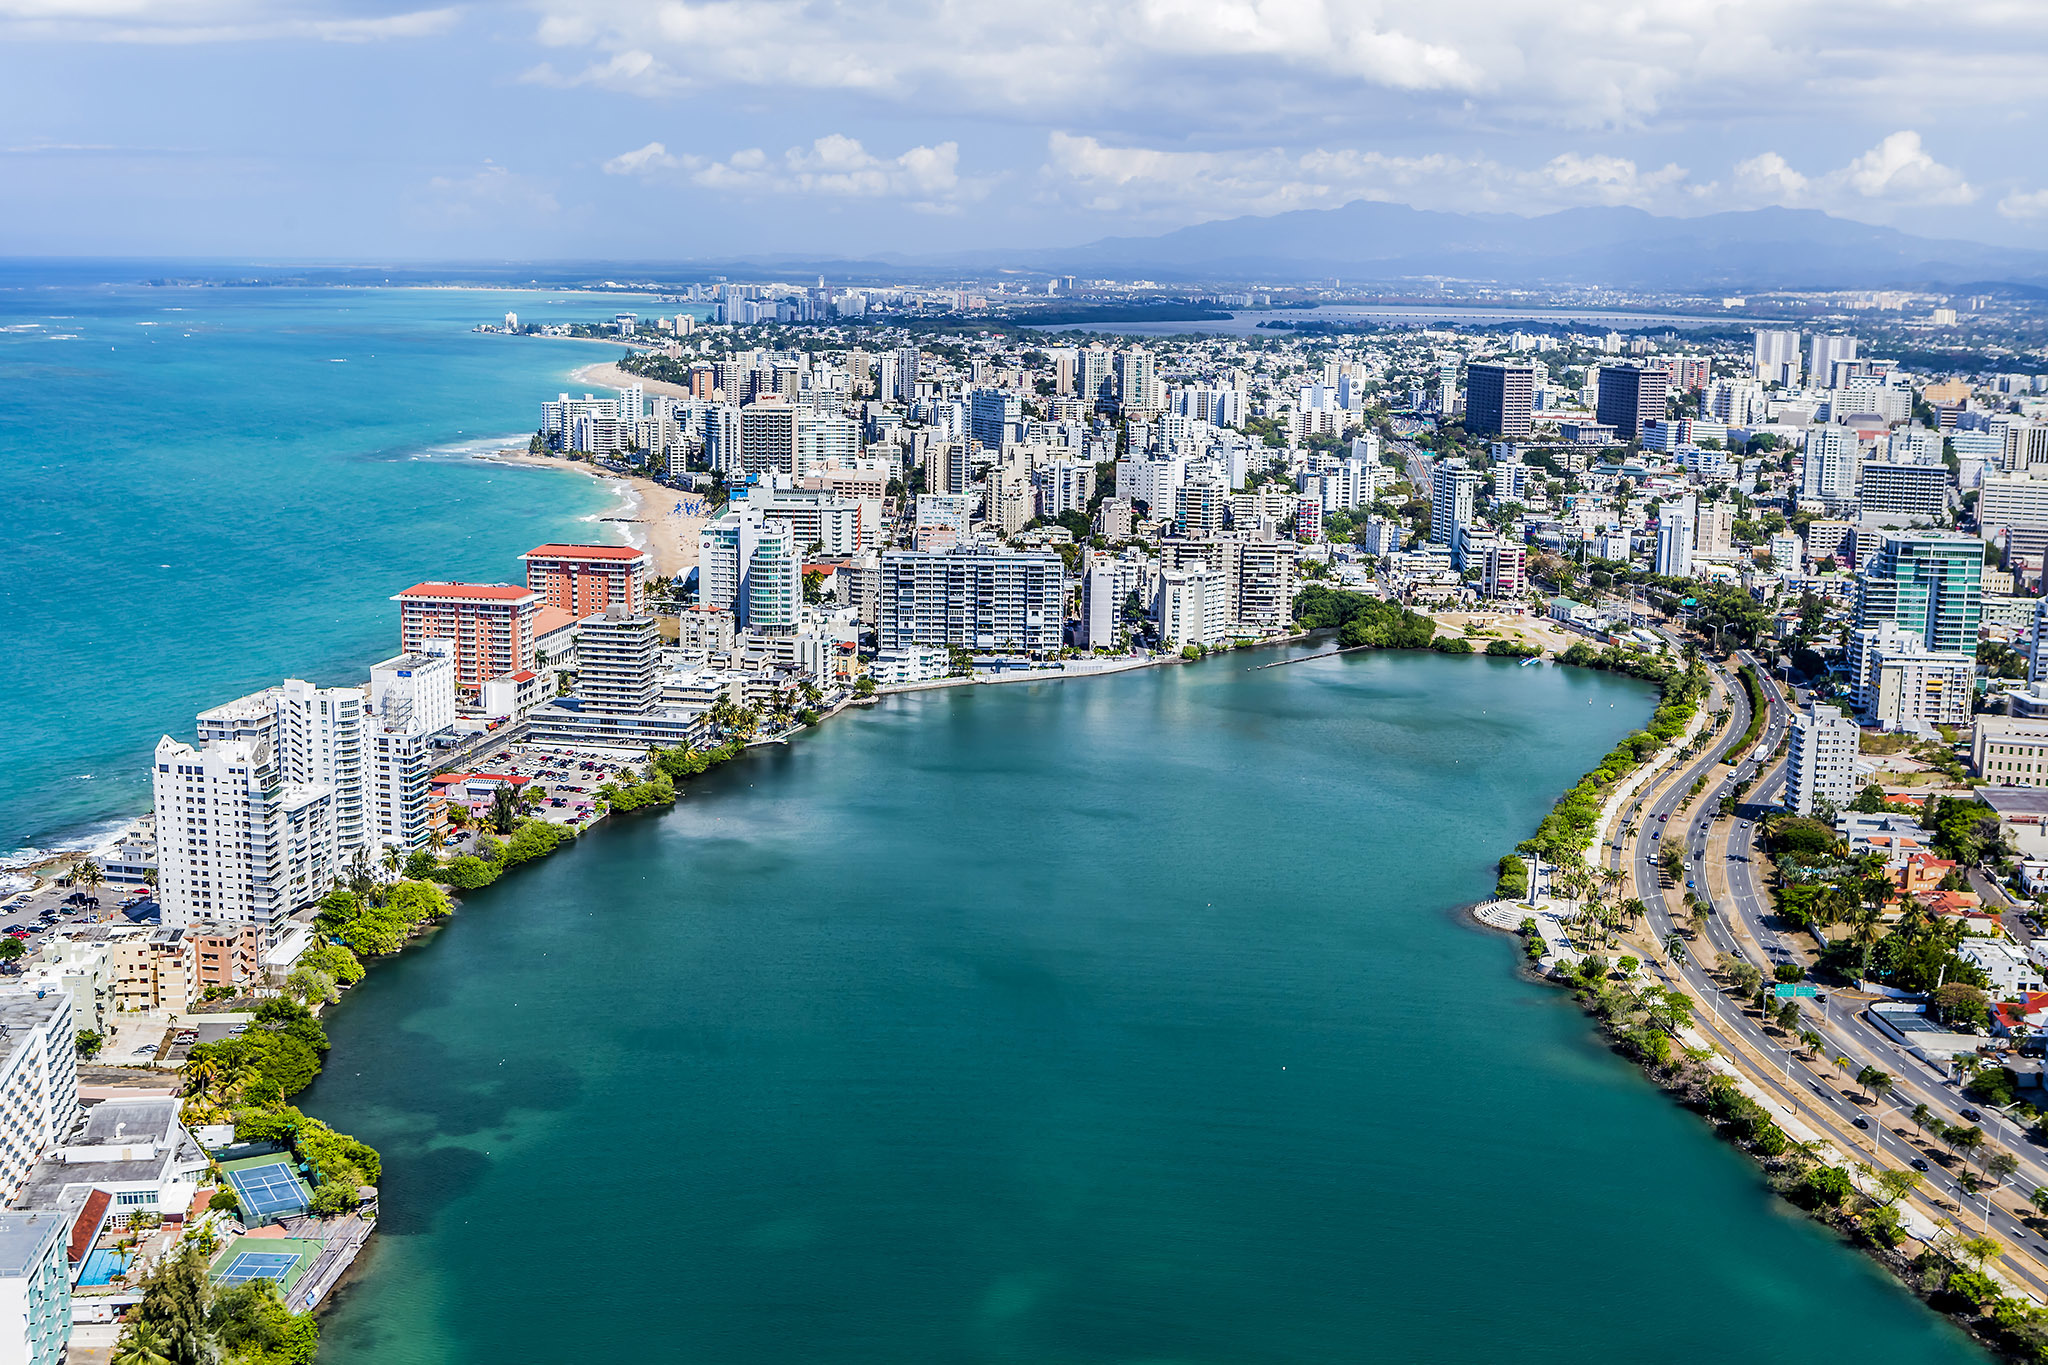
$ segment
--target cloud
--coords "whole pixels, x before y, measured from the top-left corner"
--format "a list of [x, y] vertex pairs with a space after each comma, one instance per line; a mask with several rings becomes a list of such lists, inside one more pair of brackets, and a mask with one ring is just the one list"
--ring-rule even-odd
[[1094, 137], [1055, 131], [1049, 137], [1039, 183], [1048, 196], [1088, 211], [1179, 222], [1243, 214], [1268, 214], [1303, 208], [1332, 207], [1359, 199], [1394, 200], [1430, 208], [1528, 212], [1591, 204], [1650, 206], [1666, 199], [1687, 180], [1687, 171], [1674, 164], [1647, 171], [1627, 158], [1564, 152], [1533, 168], [1515, 168], [1491, 159], [1443, 155], [1399, 156], [1373, 150], [1320, 148], [1298, 153], [1275, 147], [1233, 151], [1181, 151], [1109, 144]]
[[610, 159], [602, 168], [607, 174], [658, 177], [678, 175], [698, 186], [720, 192], [752, 196], [795, 194], [828, 198], [902, 199], [925, 211], [950, 211], [959, 201], [984, 194], [989, 182], [960, 176], [958, 143], [949, 141], [930, 146], [916, 146], [891, 159], [871, 154], [858, 139], [835, 133], [816, 138], [808, 147], [790, 147], [778, 159], [757, 148], [739, 150], [723, 161], [670, 154], [663, 143], [653, 142]]
[[542, 182], [487, 160], [476, 170], [466, 175], [432, 177], [423, 188], [406, 197], [405, 212], [416, 224], [437, 226], [468, 225], [492, 219], [551, 217], [561, 210], [555, 195]]
[[[1803, 174], [1777, 152], [1766, 152], [1735, 164], [1728, 193], [1740, 204], [1819, 208], [1853, 217], [1887, 216], [1891, 209], [1957, 206], [1975, 202], [1980, 196], [1959, 171], [1936, 161], [1913, 130], [1896, 131], [1842, 167], [1814, 176]], [[1707, 197], [1718, 194], [1719, 186], [1706, 186], [1699, 192]]]
[[14, 38], [147, 44], [184, 44], [291, 40], [355, 43], [433, 38], [453, 29], [463, 11], [454, 6], [364, 15], [360, 6], [311, 1], [307, 3], [263, 3], [259, 0], [0, 0], [0, 32]]
[[2016, 191], [2002, 198], [1997, 205], [1997, 211], [2006, 218], [2020, 220], [2029, 220], [2048, 217], [2048, 189], [2027, 192]]

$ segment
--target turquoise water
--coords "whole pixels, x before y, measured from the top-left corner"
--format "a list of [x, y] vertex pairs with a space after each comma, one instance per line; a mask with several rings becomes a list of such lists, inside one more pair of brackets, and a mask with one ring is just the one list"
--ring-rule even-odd
[[962, 689], [891, 699], [694, 783], [676, 811], [621, 822], [477, 895], [435, 939], [376, 970], [327, 1017], [334, 1054], [304, 1105], [383, 1149], [382, 1229], [322, 1331], [324, 1365], [442, 1365], [547, 1359], [896, 1365], [900, 1362], [1724, 1362], [1762, 1357], [1901, 1365], [1983, 1358], [1863, 1260], [1773, 1201], [1748, 1165], [1599, 1046], [1565, 995], [1518, 978], [1514, 943], [1478, 930], [1451, 908], [1487, 893], [1493, 856], [1532, 828], [1552, 797], [1652, 709], [1647, 688], [1592, 673], [1420, 655], [1351, 655], [1256, 672], [1240, 656], [1092, 681]]
[[132, 1254], [104, 1249], [95, 1249], [89, 1253], [81, 1267], [77, 1284], [82, 1287], [104, 1286], [110, 1284], [116, 1275], [124, 1273], [133, 1258]]
[[0, 617], [9, 623], [9, 647], [0, 653], [0, 751], [9, 757], [9, 781], [0, 787], [0, 862], [15, 850], [75, 842], [96, 823], [148, 809], [146, 754], [165, 731], [189, 739], [193, 712], [293, 673], [325, 684], [358, 680], [397, 644], [392, 594], [424, 577], [516, 581], [521, 551], [570, 533], [618, 539], [589, 521], [617, 505], [592, 479], [566, 472], [485, 464], [456, 453], [533, 429], [540, 402], [566, 387], [569, 371], [614, 353], [596, 344], [489, 337], [465, 330], [510, 309], [537, 319], [596, 319], [617, 310], [616, 298], [449, 290], [160, 289], [37, 283], [49, 272], [0, 269], [0, 506], [6, 509], [7, 572], [0, 576]]

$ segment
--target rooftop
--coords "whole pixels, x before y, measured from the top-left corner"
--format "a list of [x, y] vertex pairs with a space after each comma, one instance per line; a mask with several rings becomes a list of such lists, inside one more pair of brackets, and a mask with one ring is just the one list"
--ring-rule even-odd
[[0, 1213], [0, 1278], [20, 1278], [34, 1265], [52, 1241], [67, 1234], [68, 1218], [58, 1211]]
[[394, 596], [391, 600], [400, 601], [460, 600], [505, 602], [510, 603], [538, 601], [538, 594], [530, 588], [499, 584], [491, 585], [428, 582], [415, 585]]
[[586, 545], [552, 543], [539, 546], [521, 556], [523, 560], [542, 558], [563, 558], [616, 561], [621, 563], [652, 559], [648, 552], [631, 546], [601, 545]]

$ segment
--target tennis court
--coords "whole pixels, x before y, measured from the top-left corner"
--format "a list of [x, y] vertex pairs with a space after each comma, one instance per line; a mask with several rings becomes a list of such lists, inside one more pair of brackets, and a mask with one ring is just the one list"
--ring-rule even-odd
[[275, 1253], [271, 1252], [241, 1251], [224, 1267], [214, 1273], [214, 1282], [224, 1287], [242, 1284], [260, 1278], [275, 1280], [282, 1284], [300, 1258], [296, 1252]]
[[224, 1169], [224, 1173], [232, 1184], [241, 1206], [243, 1221], [251, 1225], [268, 1219], [305, 1213], [308, 1202], [308, 1195], [304, 1184], [288, 1162], [282, 1159], [257, 1159], [246, 1165], [235, 1163]]

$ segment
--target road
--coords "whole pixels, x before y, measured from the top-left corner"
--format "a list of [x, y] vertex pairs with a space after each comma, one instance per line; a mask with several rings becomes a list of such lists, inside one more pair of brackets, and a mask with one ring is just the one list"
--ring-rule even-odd
[[[1897, 1060], [1898, 1050], [1878, 1047], [1889, 1042], [1850, 1012], [1827, 1007], [1812, 1025], [1851, 1061], [1851, 1075], [1871, 1056], [1884, 1058], [1899, 1081], [1891, 1097], [1875, 1105], [1845, 1096], [1821, 1061], [1809, 1064], [1726, 994], [1695, 958], [1724, 953], [1753, 961], [1768, 978], [1773, 965], [1793, 951], [1766, 919], [1755, 870], [1755, 804], [1739, 808], [1734, 818], [1716, 821], [1719, 803], [1749, 766], [1730, 768], [1720, 761], [1749, 723], [1749, 700], [1731, 676], [1715, 671], [1731, 714], [1722, 734], [1667, 782], [1648, 791], [1632, 810], [1637, 829], [1602, 850], [1610, 867], [1629, 865], [1654, 938], [1661, 941], [1678, 928], [1662, 887], [1658, 858], [1664, 839], [1683, 839], [1688, 873], [1702, 895], [1710, 892], [1707, 861], [1716, 822], [1735, 829], [1733, 849], [1722, 832], [1723, 865], [1730, 894], [1705, 918], [1701, 940], [1712, 954], [1695, 949], [1660, 970], [1710, 1008], [1695, 1025], [1773, 1097], [1815, 1132], [1876, 1167], [1926, 1164], [1921, 1201], [1931, 1216], [1945, 1216], [1975, 1232], [1981, 1224], [2009, 1248], [1999, 1268], [2013, 1281], [2048, 1301], [2048, 1270], [2039, 1259], [2042, 1241], [2009, 1210], [1962, 1190], [1956, 1177], [1903, 1131], [1904, 1114], [1923, 1101], [1950, 1122], [1960, 1123], [1961, 1100], [1917, 1061], [1917, 1073]], [[1755, 753], [1770, 755], [1789, 723], [1790, 710], [1777, 699]], [[1754, 802], [1763, 802], [1782, 781], [1782, 765], [1774, 765], [1755, 786]], [[2027, 1170], [2039, 1165], [2038, 1152], [2013, 1146], [2010, 1134], [2000, 1134]], [[1708, 779], [1692, 810], [1680, 811], [1695, 779]], [[1744, 934], [1729, 923], [1731, 901]]]

